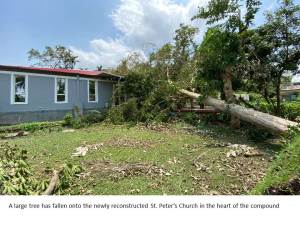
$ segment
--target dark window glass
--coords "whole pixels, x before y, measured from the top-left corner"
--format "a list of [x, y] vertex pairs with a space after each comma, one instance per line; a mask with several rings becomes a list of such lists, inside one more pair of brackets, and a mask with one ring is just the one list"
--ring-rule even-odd
[[89, 81], [89, 101], [96, 101], [96, 82], [94, 81]]
[[57, 97], [56, 98], [57, 102], [65, 102], [66, 100], [66, 79], [62, 78], [57, 78], [56, 89], [56, 93]]
[[25, 80], [26, 80], [25, 76], [21, 76], [17, 75], [19, 76], [15, 76], [14, 85], [15, 83], [15, 95], [14, 99], [16, 103], [25, 103], [26, 101], [26, 84]]

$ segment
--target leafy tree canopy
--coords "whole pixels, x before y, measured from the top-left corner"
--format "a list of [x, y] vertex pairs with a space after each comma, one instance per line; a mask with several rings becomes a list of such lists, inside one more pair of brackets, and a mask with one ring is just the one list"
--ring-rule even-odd
[[53, 68], [74, 69], [75, 65], [79, 61], [77, 60], [78, 56], [75, 56], [71, 50], [63, 46], [58, 45], [53, 47], [46, 46], [44, 51], [40, 53], [40, 51], [35, 49], [31, 49], [28, 53], [28, 60], [33, 62], [33, 66], [36, 66]]

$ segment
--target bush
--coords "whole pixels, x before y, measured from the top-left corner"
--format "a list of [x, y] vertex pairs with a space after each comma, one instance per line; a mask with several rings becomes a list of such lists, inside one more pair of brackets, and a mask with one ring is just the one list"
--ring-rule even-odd
[[63, 121], [63, 125], [66, 126], [71, 126], [74, 118], [73, 119], [73, 115], [71, 113], [67, 113], [64, 117]]
[[84, 123], [88, 124], [91, 125], [89, 124], [99, 123], [105, 120], [106, 116], [107, 116], [107, 112], [106, 111], [102, 111], [102, 112], [95, 110], [91, 110], [93, 111], [89, 111], [86, 115], [84, 115], [82, 119]]
[[266, 140], [267, 139], [272, 137], [272, 134], [262, 129], [260, 129], [254, 126], [247, 124], [246, 130], [246, 134], [248, 139], [257, 142], [262, 142]]
[[113, 107], [108, 111], [107, 120], [108, 121], [114, 124], [121, 124], [125, 122], [125, 120], [123, 114], [123, 109], [121, 105]]
[[74, 118], [72, 114], [70, 113], [66, 114], [63, 121], [63, 125], [65, 126], [69, 126], [73, 128], [78, 129], [92, 124], [102, 122], [106, 117], [106, 111], [100, 112], [96, 110], [92, 110], [85, 115], [81, 115], [77, 117]]
[[84, 122], [82, 118], [80, 117], [75, 118], [73, 119], [71, 124], [72, 128], [77, 129], [79, 129], [84, 127], [88, 124], [84, 123]]
[[292, 102], [284, 102], [283, 105], [283, 115], [287, 118], [291, 120], [296, 120], [298, 116], [299, 118], [300, 116], [300, 102], [294, 101]]
[[189, 124], [193, 125], [197, 125], [197, 124], [199, 121], [199, 115], [195, 114], [197, 113], [192, 112], [189, 112], [182, 114], [180, 117], [183, 121]]

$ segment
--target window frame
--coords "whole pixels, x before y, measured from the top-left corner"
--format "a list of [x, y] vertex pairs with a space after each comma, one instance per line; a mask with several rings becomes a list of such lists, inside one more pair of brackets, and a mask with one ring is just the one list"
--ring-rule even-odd
[[[87, 88], [88, 96], [87, 94], [88, 98], [88, 103], [98, 103], [98, 80], [88, 79], [87, 82]], [[90, 101], [90, 90], [89, 92], [90, 88], [90, 81], [96, 82], [95, 83], [95, 101]]]
[[[28, 83], [28, 76], [29, 75], [25, 74], [12, 73], [11, 76], [11, 96], [10, 103], [14, 105], [23, 105], [28, 104], [28, 88], [29, 90]], [[17, 76], [25, 77], [25, 102], [17, 102], [15, 101], [15, 97], [16, 91], [15, 93], [15, 88], [16, 82], [15, 84], [16, 79], [16, 75]]]
[[[55, 77], [54, 93], [54, 99], [56, 104], [63, 104], [68, 103], [68, 78], [62, 77]], [[64, 79], [65, 81], [65, 101], [57, 101], [58, 94], [57, 91], [57, 80], [59, 79]]]

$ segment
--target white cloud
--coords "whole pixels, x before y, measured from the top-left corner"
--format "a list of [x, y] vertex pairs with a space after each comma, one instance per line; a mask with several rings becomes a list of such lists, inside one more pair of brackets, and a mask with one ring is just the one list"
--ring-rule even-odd
[[[79, 56], [80, 66], [88, 67], [92, 69], [97, 65], [102, 65], [106, 67], [111, 67], [117, 65], [121, 59], [127, 56], [130, 52], [139, 51], [143, 53], [154, 47], [159, 47], [166, 42], [171, 41], [175, 30], [178, 28], [180, 23], [191, 23], [191, 17], [197, 12], [198, 6], [204, 6], [207, 2], [207, 0], [190, 0], [185, 4], [180, 4], [170, 0], [153, 0], [149, 1], [143, 0], [121, 0], [121, 1], [117, 8], [113, 11], [111, 16], [114, 26], [120, 31], [121, 35], [118, 39], [95, 39], [90, 42], [90, 51], [86, 51], [75, 47], [70, 48]], [[200, 35], [206, 30], [204, 23], [198, 23], [197, 25], [200, 29]]]

